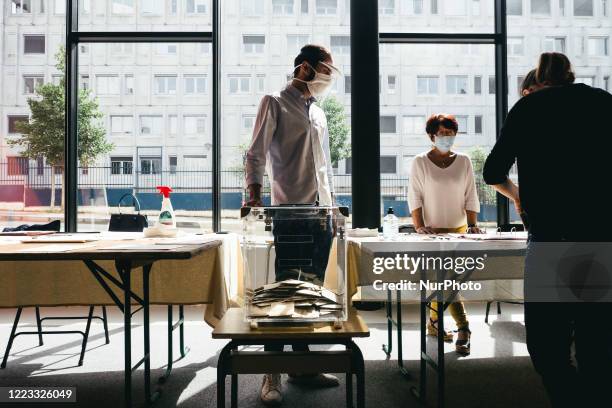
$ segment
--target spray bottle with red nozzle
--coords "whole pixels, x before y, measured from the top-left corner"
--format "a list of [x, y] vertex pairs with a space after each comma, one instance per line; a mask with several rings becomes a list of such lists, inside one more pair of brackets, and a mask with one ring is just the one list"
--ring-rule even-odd
[[161, 209], [158, 220], [158, 227], [166, 229], [172, 229], [176, 228], [175, 216], [172, 205], [170, 199], [171, 188], [167, 186], [158, 186], [157, 188], [162, 195], [163, 195], [163, 199]]

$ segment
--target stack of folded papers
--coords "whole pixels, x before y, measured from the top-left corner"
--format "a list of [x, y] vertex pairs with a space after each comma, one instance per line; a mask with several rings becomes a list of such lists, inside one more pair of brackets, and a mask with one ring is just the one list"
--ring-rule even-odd
[[321, 286], [308, 282], [297, 280], [287, 280], [265, 285], [247, 293], [250, 299], [249, 318], [284, 318], [307, 319], [316, 319], [320, 317], [327, 317], [340, 316], [343, 308], [340, 297], [335, 293]]

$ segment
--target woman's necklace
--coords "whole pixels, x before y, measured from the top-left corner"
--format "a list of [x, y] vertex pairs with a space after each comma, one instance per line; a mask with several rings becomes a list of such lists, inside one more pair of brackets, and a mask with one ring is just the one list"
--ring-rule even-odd
[[[437, 160], [439, 161], [440, 167], [445, 168], [451, 163], [449, 162], [453, 159], [452, 158], [450, 154], [446, 157], [442, 156], [438, 156]], [[433, 154], [432, 155], [433, 157], [437, 157]], [[447, 160], [448, 158], [448, 162], [447, 164]]]

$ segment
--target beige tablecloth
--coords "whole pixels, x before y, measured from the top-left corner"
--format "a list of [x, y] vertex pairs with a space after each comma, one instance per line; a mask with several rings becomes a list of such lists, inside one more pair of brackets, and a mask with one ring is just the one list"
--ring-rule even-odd
[[[151, 271], [150, 286], [150, 300], [152, 304], [208, 304], [204, 318], [207, 323], [214, 327], [232, 303], [243, 286], [236, 278], [241, 275], [242, 263], [238, 236], [234, 234], [210, 234], [211, 238], [224, 241], [221, 246], [207, 250], [191, 259], [183, 260], [165, 260], [155, 262]], [[36, 306], [114, 305], [112, 300], [82, 261], [1, 261], [0, 266], [0, 308]], [[132, 289], [137, 295], [142, 295], [142, 268], [132, 271]], [[99, 265], [118, 279], [113, 261], [99, 261]], [[123, 299], [122, 291], [110, 284], [119, 299]]]

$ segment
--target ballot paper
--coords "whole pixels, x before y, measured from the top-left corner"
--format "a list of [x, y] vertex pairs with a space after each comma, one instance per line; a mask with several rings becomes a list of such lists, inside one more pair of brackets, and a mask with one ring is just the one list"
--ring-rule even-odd
[[250, 301], [249, 318], [277, 318], [306, 319], [315, 319], [321, 316], [340, 315], [343, 309], [341, 297], [332, 291], [318, 285], [308, 282], [292, 279], [265, 285], [247, 292]]

